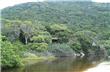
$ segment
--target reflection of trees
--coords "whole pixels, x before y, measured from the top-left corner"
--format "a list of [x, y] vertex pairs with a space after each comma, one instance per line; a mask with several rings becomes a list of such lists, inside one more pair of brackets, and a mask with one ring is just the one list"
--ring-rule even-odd
[[37, 64], [32, 66], [28, 66], [27, 71], [28, 72], [38, 72], [36, 71], [41, 72], [80, 72], [84, 71], [89, 68], [97, 66], [100, 62], [101, 59], [99, 58], [100, 59], [96, 58], [92, 58], [86, 57], [88, 58], [81, 58], [83, 59], [79, 58], [74, 59], [76, 58], [63, 58], [56, 60], [52, 62], [48, 62], [40, 63]]
[[87, 57], [85, 58], [61, 58], [51, 62], [47, 62], [47, 61], [42, 63], [38, 63], [33, 65], [29, 65], [24, 68], [26, 69], [23, 68], [11, 70], [5, 71], [3, 72], [81, 72], [86, 70], [87, 69], [97, 66], [103, 59], [98, 58], [97, 56], [97, 58], [93, 57], [95, 58]]

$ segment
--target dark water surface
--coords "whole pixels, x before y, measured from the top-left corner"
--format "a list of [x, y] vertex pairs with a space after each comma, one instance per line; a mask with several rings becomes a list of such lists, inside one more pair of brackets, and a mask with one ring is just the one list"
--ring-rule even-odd
[[2, 70], [2, 72], [84, 72], [89, 69], [94, 67], [98, 67], [96, 66], [98, 65], [103, 62], [104, 62], [104, 59], [96, 58], [77, 58], [63, 57], [64, 58], [60, 58], [56, 60], [49, 62], [51, 61], [40, 62], [42, 63], [37, 63], [32, 65], [28, 65], [23, 68], [19, 68], [9, 69]]

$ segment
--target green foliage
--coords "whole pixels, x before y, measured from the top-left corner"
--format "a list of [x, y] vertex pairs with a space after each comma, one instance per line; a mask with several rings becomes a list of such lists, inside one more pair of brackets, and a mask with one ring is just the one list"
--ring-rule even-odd
[[16, 46], [12, 44], [8, 41], [5, 41], [1, 43], [1, 66], [4, 67], [14, 67], [22, 65], [20, 56], [18, 55], [17, 51], [15, 51]]
[[106, 48], [107, 51], [110, 56], [110, 40], [102, 40], [98, 43], [101, 45]]
[[79, 52], [82, 50], [80, 42], [75, 42], [70, 45], [70, 46], [74, 51]]
[[[101, 31], [99, 29], [103, 28], [104, 27], [108, 28], [110, 21], [109, 19], [110, 15], [110, 8], [109, 10], [110, 5], [109, 3], [105, 4], [107, 3], [100, 3], [100, 4], [88, 2], [57, 2], [59, 3], [55, 2], [46, 2], [46, 4], [44, 3], [37, 3], [33, 2], [32, 4], [32, 2], [30, 3], [22, 4], [14, 6], [15, 7], [10, 7], [6, 8], [1, 11], [2, 18], [12, 20], [31, 21], [36, 23], [36, 21], [40, 21], [38, 22], [42, 23], [44, 22], [45, 25], [50, 23], [55, 24], [55, 23], [62, 24], [67, 24], [72, 26], [73, 27], [79, 28], [76, 30], [90, 29], [94, 31], [99, 31], [97, 32]], [[97, 28], [97, 27], [101, 27], [98, 29]], [[40, 22], [41, 20], [42, 22]]]
[[[2, 25], [2, 33], [4, 35], [7, 37], [7, 39], [13, 42], [14, 41], [18, 40], [18, 39], [21, 40], [23, 43], [27, 43], [27, 39], [29, 39], [30, 36], [32, 35], [33, 32], [32, 31], [33, 31], [33, 27], [32, 27], [33, 26], [30, 21], [24, 21], [22, 22], [22, 21], [18, 21], [18, 20], [12, 20], [11, 22], [10, 20], [6, 20], [4, 18], [3, 23], [4, 25]], [[19, 38], [20, 38], [20, 39]]]
[[56, 56], [59, 56], [57, 57], [62, 56], [73, 56], [74, 55], [74, 51], [72, 50], [68, 44], [64, 43], [60, 44], [61, 43], [55, 43], [49, 46], [49, 51]]
[[67, 26], [63, 24], [54, 24], [50, 26], [50, 28], [52, 32], [63, 31], [67, 30]]
[[48, 44], [46, 43], [31, 43], [28, 45], [29, 49], [34, 50], [40, 52], [46, 51], [48, 48]]
[[64, 24], [53, 24], [52, 26], [51, 24], [49, 28], [48, 26], [48, 31], [49, 31], [53, 38], [58, 38], [60, 40], [58, 41], [62, 43], [63, 42], [68, 42], [68, 38], [70, 33], [70, 30], [67, 28], [69, 27]]
[[34, 36], [30, 38], [31, 41], [35, 43], [35, 42], [40, 43], [48, 43], [48, 44], [52, 43], [52, 39], [51, 35], [47, 32], [43, 31], [44, 32], [37, 32], [38, 35], [34, 35]]
[[43, 43], [41, 42], [46, 43], [51, 43], [51, 38], [47, 36], [39, 35], [37, 36], [33, 36], [31, 39], [31, 41], [39, 43]]
[[[94, 48], [93, 45], [92, 45], [96, 36], [96, 33], [95, 33], [91, 31], [84, 30], [82, 31], [78, 31], [72, 35], [70, 36], [69, 40], [69, 44], [72, 49], [77, 52], [84, 52], [86, 54], [90, 51], [88, 50], [92, 50], [92, 48]], [[98, 46], [98, 45], [97, 44], [97, 46]], [[96, 50], [94, 50], [94, 51], [95, 51]]]
[[44, 42], [44, 37], [39, 35], [40, 36], [33, 36], [31, 39], [31, 41], [40, 43], [43, 42]]
[[79, 31], [75, 33], [75, 35], [80, 43], [81, 43], [82, 48], [91, 48], [93, 42], [96, 35], [96, 33], [89, 31]]
[[107, 48], [110, 48], [110, 40], [102, 40], [101, 39], [100, 44]]
[[22, 44], [20, 41], [17, 41], [13, 43], [14, 48], [13, 49], [17, 55], [18, 54], [21, 58], [23, 57], [23, 53], [27, 51], [28, 50], [27, 45]]

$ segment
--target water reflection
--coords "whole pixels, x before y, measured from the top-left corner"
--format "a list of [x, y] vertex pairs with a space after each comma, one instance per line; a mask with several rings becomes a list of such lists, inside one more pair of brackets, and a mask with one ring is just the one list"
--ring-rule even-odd
[[31, 65], [27, 65], [25, 68], [21, 68], [13, 69], [4, 70], [1, 72], [84, 72], [84, 71], [88, 72], [88, 69], [95, 67], [97, 67], [97, 65], [101, 63], [103, 60], [104, 59], [96, 58], [60, 58], [56, 60], [51, 62], [46, 61], [44, 62]]

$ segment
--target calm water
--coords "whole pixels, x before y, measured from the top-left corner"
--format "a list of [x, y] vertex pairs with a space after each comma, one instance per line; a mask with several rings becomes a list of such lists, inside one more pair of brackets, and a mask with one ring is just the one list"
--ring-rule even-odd
[[[60, 58], [54, 61], [48, 62], [50, 61], [40, 62], [42, 63], [37, 63], [32, 65], [28, 65], [23, 68], [16, 68], [12, 69], [2, 70], [2, 72], [99, 72], [101, 71], [96, 71], [96, 69], [95, 71], [91, 71], [94, 70], [96, 68], [97, 69], [97, 68], [100, 64], [105, 67], [107, 68], [108, 67], [110, 67], [110, 62], [108, 61], [103, 60], [105, 59], [95, 58], [69, 58], [65, 57], [67, 58]], [[105, 62], [107, 63], [103, 65], [102, 63], [104, 63]], [[109, 69], [110, 72], [110, 68], [107, 69]], [[107, 67], [105, 66], [107, 65]], [[106, 72], [105, 70], [104, 72]], [[100, 70], [100, 67], [99, 69]]]

